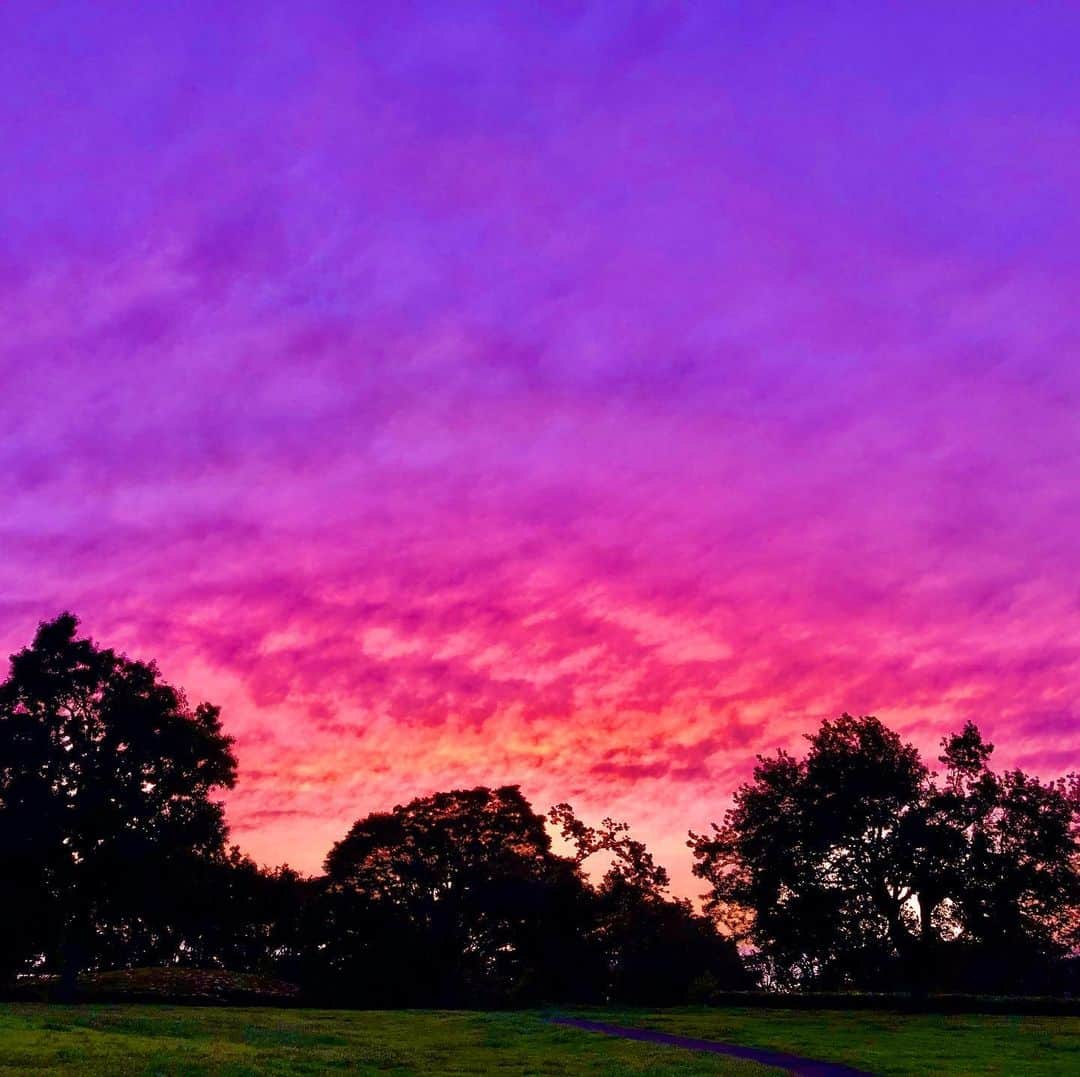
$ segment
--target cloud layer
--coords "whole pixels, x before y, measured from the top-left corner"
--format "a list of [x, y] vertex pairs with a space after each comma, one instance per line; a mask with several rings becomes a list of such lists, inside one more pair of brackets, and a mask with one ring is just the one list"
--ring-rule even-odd
[[400, 5], [388, 16], [359, 5], [178, 10], [13, 3], [0, 12], [0, 235], [0, 461], [6, 481], [0, 525], [0, 644], [15, 650], [42, 618], [72, 607], [96, 638], [151, 657], [193, 696], [221, 702], [239, 750], [242, 782], [228, 804], [235, 837], [261, 859], [314, 868], [356, 815], [438, 787], [517, 780], [540, 806], [560, 799], [631, 818], [689, 891], [683, 835], [717, 816], [754, 759], [843, 709], [880, 714], [931, 752], [943, 732], [972, 716], [1001, 744], [1001, 758], [1048, 775], [1073, 767], [1080, 751], [1080, 482], [1079, 218], [1071, 211], [1080, 175], [1080, 94], [1067, 44], [1079, 28], [1075, 10], [924, 6], [685, 10], [680, 4], [551, 4], [539, 14], [464, 5]]

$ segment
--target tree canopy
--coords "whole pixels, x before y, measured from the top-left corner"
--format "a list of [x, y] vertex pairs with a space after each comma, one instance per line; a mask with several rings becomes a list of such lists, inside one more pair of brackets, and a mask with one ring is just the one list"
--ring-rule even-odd
[[191, 859], [221, 857], [226, 836], [222, 805], [211, 794], [234, 785], [236, 769], [230, 738], [223, 735], [218, 708], [206, 703], [191, 707], [182, 693], [163, 681], [155, 665], [134, 661], [77, 636], [77, 618], [64, 614], [40, 626], [30, 646], [12, 656], [9, 676], [0, 686], [0, 848], [5, 896], [20, 928], [9, 935], [8, 961], [36, 952], [49, 965], [73, 972], [112, 936], [122, 948], [133, 948], [137, 934], [156, 931], [154, 911], [166, 897], [164, 881], [183, 872]]
[[780, 987], [928, 988], [934, 986], [1016, 987], [1024, 973], [1074, 945], [1072, 917], [1080, 897], [1078, 806], [1074, 782], [1043, 783], [1017, 770], [995, 775], [987, 766], [992, 750], [972, 723], [943, 742], [944, 783], [920, 759], [917, 750], [876, 718], [844, 715], [808, 736], [809, 752], [800, 761], [784, 751], [758, 761], [752, 780], [738, 789], [723, 822], [707, 834], [690, 834], [696, 874], [710, 884], [706, 907], [757, 950], [766, 977]]
[[[427, 1001], [446, 1004], [526, 991], [537, 956], [538, 918], [560, 901], [572, 900], [578, 879], [575, 865], [554, 855], [543, 817], [535, 813], [516, 786], [445, 791], [358, 820], [326, 858], [326, 872], [334, 907], [349, 929], [332, 941], [330, 949], [363, 974], [388, 938], [395, 939], [396, 955], [381, 963], [384, 976], [392, 968], [406, 977], [395, 989]], [[341, 948], [351, 935], [352, 947]]]
[[229, 849], [221, 793], [236, 782], [237, 763], [216, 706], [190, 703], [156, 668], [80, 637], [76, 617], [66, 613], [40, 625], [30, 645], [14, 655], [0, 690], [0, 898], [6, 913], [0, 932], [0, 980], [30, 971], [58, 974], [69, 991], [80, 968], [184, 964], [273, 974], [301, 983], [307, 999], [328, 1004], [481, 1006], [556, 1003], [670, 1004], [741, 988], [1036, 992], [1076, 988], [1080, 968], [1080, 778], [1041, 781], [1019, 769], [993, 771], [993, 748], [971, 722], [943, 740], [936, 772], [902, 736], [875, 717], [843, 715], [809, 734], [803, 758], [784, 751], [760, 758], [719, 825], [690, 838], [695, 874], [707, 884], [703, 910], [671, 894], [668, 872], [622, 820], [587, 824], [567, 802], [539, 814], [517, 785], [441, 790], [357, 819], [326, 857], [323, 874], [308, 879], [286, 867], [262, 868], [235, 847]]

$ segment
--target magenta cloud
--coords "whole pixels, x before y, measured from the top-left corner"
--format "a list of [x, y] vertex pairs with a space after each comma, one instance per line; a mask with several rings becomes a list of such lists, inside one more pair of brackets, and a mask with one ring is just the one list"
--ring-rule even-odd
[[1073, 209], [1080, 173], [1080, 90], [1068, 44], [1080, 26], [1068, 5], [838, 5], [831, 7], [640, 4], [471, 5], [166, 7], [9, 4], [0, 15], [0, 235], [0, 455], [6, 482], [0, 526], [0, 643], [14, 651], [42, 619], [70, 607], [97, 639], [157, 661], [191, 696], [223, 703], [242, 771], [227, 805], [235, 839], [262, 859], [313, 869], [357, 815], [439, 787], [518, 781], [541, 808], [556, 800], [629, 818], [689, 892], [684, 833], [717, 817], [754, 760], [843, 710], [877, 713], [934, 755], [938, 738], [971, 717], [998, 743], [1001, 761], [1056, 775], [1080, 758], [1080, 419], [1080, 221]]

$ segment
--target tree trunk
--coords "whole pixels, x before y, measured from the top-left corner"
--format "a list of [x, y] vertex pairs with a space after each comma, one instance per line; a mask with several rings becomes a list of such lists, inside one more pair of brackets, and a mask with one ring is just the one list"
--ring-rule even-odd
[[78, 922], [70, 922], [65, 925], [59, 947], [60, 967], [59, 979], [54, 993], [57, 1000], [70, 1003], [76, 1000], [77, 995], [78, 977], [87, 964], [86, 927]]
[[68, 1003], [75, 1002], [77, 993], [78, 978], [83, 966], [83, 954], [82, 949], [78, 944], [69, 941], [65, 943], [62, 949], [62, 955], [60, 975], [55, 994], [57, 1001]]
[[937, 938], [933, 925], [933, 915], [941, 900], [919, 894], [920, 924], [918, 954], [915, 971], [916, 976], [915, 991], [919, 997], [926, 997], [935, 982], [935, 971], [937, 944]]

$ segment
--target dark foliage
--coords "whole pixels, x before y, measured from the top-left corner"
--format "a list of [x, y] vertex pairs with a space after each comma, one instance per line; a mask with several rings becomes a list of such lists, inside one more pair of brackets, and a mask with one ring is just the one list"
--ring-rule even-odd
[[[518, 1005], [554, 1002], [672, 1003], [688, 1001], [695, 984], [703, 981], [729, 989], [749, 984], [734, 944], [720, 936], [711, 920], [694, 913], [689, 903], [667, 898], [668, 875], [623, 825], [606, 819], [598, 831], [578, 821], [567, 804], [552, 809], [551, 818], [576, 849], [574, 858], [555, 855], [543, 816], [536, 814], [515, 785], [438, 793], [359, 820], [328, 857], [319, 907], [319, 937], [304, 979], [326, 997], [362, 1005]], [[611, 866], [597, 887], [582, 874], [583, 861], [600, 852], [610, 855]]]
[[630, 836], [628, 826], [606, 817], [597, 830], [579, 821], [569, 804], [558, 804], [548, 816], [574, 848], [579, 865], [597, 853], [608, 855], [611, 864], [597, 887], [589, 889], [589, 930], [600, 958], [598, 996], [605, 1001], [636, 1005], [665, 1005], [691, 1001], [703, 991], [732, 990], [752, 985], [733, 942], [719, 933], [713, 920], [695, 913], [688, 901], [671, 899], [667, 893], [669, 881], [667, 871], [656, 863], [644, 844]]
[[531, 1001], [565, 993], [583, 947], [579, 928], [582, 884], [574, 864], [553, 854], [543, 817], [535, 814], [516, 786], [443, 792], [359, 820], [328, 855], [323, 903], [326, 911], [320, 982], [333, 985], [334, 992], [359, 1002], [428, 1005], [486, 1005]]
[[[287, 867], [265, 869], [227, 845], [223, 810], [213, 796], [235, 782], [236, 763], [215, 706], [191, 706], [155, 669], [79, 638], [75, 618], [66, 614], [40, 626], [31, 646], [16, 654], [0, 691], [0, 977], [15, 991], [155, 991], [183, 982], [194, 1000], [250, 990], [252, 984], [298, 984], [306, 1002], [367, 1006], [506, 1006], [566, 1003], [653, 1005], [731, 999], [759, 985], [802, 991], [1077, 993], [1080, 898], [1080, 785], [1075, 778], [1045, 784], [1020, 771], [992, 772], [990, 746], [971, 723], [943, 742], [940, 776], [931, 772], [913, 748], [875, 718], [840, 717], [809, 737], [809, 753], [762, 758], [719, 827], [691, 838], [696, 874], [710, 884], [704, 914], [670, 896], [668, 873], [623, 823], [608, 819], [590, 827], [565, 803], [538, 815], [516, 786], [442, 791], [360, 819], [329, 852], [323, 877], [305, 879]], [[560, 833], [569, 852], [555, 852], [549, 827]]]
[[1062, 960], [1076, 944], [1076, 914], [1080, 891], [1080, 843], [1076, 781], [1043, 783], [1017, 770], [998, 775], [987, 768], [992, 750], [972, 724], [943, 742], [944, 782], [923, 764], [914, 748], [875, 718], [845, 715], [808, 737], [810, 750], [802, 761], [784, 753], [759, 759], [752, 781], [739, 789], [723, 824], [706, 835], [691, 835], [696, 874], [710, 883], [709, 909], [754, 946], [765, 979], [776, 987], [809, 989], [1049, 991], [1065, 974]]
[[4, 902], [12, 929], [4, 934], [3, 959], [9, 972], [35, 957], [43, 967], [61, 970], [69, 984], [82, 966], [128, 960], [134, 953], [159, 959], [176, 950], [181, 940], [170, 935], [176, 885], [223, 855], [225, 832], [222, 808], [210, 794], [235, 782], [235, 765], [230, 739], [222, 734], [217, 708], [204, 703], [192, 709], [181, 693], [162, 681], [155, 666], [133, 661], [76, 636], [77, 620], [68, 613], [40, 626], [31, 646], [13, 656], [9, 677], [0, 686], [0, 858]]

